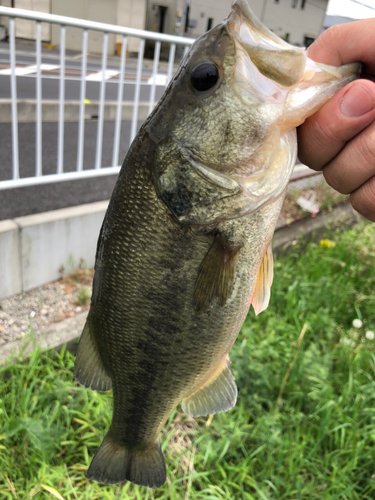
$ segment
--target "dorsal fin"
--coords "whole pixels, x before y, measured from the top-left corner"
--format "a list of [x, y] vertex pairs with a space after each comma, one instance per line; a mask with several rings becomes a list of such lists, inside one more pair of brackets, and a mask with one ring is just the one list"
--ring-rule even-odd
[[259, 269], [257, 278], [251, 301], [256, 315], [257, 315], [268, 307], [269, 302], [270, 298], [270, 291], [273, 280], [273, 260], [272, 247], [270, 243], [264, 255]]

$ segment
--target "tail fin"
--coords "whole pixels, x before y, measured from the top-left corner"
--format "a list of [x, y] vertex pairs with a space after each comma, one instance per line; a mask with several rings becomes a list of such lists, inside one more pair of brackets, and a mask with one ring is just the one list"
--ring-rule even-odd
[[92, 461], [87, 473], [87, 478], [93, 480], [107, 484], [114, 484], [129, 480], [135, 484], [150, 487], [157, 488], [162, 486], [166, 479], [166, 471], [164, 459], [159, 442], [154, 443], [152, 446], [144, 450], [131, 451], [115, 442], [108, 432], [101, 445], [97, 451]]

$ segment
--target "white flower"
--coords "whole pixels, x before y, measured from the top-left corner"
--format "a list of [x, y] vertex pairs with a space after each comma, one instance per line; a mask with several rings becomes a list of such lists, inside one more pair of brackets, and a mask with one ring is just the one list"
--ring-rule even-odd
[[358, 319], [354, 319], [352, 323], [353, 327], [357, 328], [361, 328], [363, 326], [363, 322], [360, 319], [356, 318]]
[[368, 340], [374, 340], [375, 338], [375, 333], [372, 331], [367, 331], [365, 335]]
[[342, 339], [342, 343], [345, 345], [352, 345], [352, 341], [348, 338], [346, 337]]

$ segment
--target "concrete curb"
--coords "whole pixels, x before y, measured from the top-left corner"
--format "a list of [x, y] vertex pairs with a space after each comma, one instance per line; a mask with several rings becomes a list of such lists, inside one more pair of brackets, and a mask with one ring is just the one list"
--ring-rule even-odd
[[337, 227], [348, 226], [360, 221], [361, 217], [352, 207], [347, 201], [328, 211], [320, 213], [314, 218], [310, 217], [295, 222], [289, 226], [282, 227], [275, 232], [272, 245], [273, 249], [276, 253], [286, 250], [300, 238], [304, 238], [306, 245], [311, 239], [313, 235], [318, 240], [327, 229], [333, 229]]
[[[36, 100], [32, 99], [21, 99], [17, 101], [18, 123], [26, 123], [35, 122], [36, 118]], [[58, 122], [59, 118], [59, 100], [44, 100], [42, 103], [42, 122]], [[64, 104], [64, 122], [78, 122], [80, 113], [80, 101], [66, 101]], [[11, 123], [11, 99], [0, 99], [0, 123]], [[104, 121], [113, 121], [116, 119], [117, 101], [106, 101], [104, 108]], [[92, 102], [85, 105], [85, 119], [97, 119], [99, 111], [99, 102]], [[132, 120], [134, 106], [133, 102], [122, 102], [122, 120]], [[138, 109], [138, 120], [143, 121], [147, 119], [148, 113], [149, 102], [140, 102]]]
[[72, 352], [76, 351], [77, 341], [83, 328], [87, 315], [87, 311], [68, 318], [58, 323], [52, 325], [40, 332], [36, 332], [33, 339], [27, 338], [9, 343], [1, 347], [0, 356], [0, 365], [11, 363], [20, 356], [25, 357], [37, 348], [45, 350], [54, 349], [58, 351], [65, 345], [68, 350]]
[[5, 264], [0, 267], [0, 298], [7, 297], [42, 285], [59, 278], [62, 268], [76, 267], [82, 259], [89, 268], [95, 264], [95, 251], [98, 236], [109, 201], [102, 201], [17, 218], [0, 222], [0, 261]]
[[[36, 332], [33, 342], [28, 339], [11, 342], [2, 347], [0, 354], [0, 365], [10, 362], [21, 354], [23, 358], [38, 347], [42, 349], [53, 349], [60, 350], [64, 344], [70, 352], [76, 352], [77, 342], [83, 328], [87, 314], [86, 311], [61, 322], [51, 325], [46, 329], [40, 332]], [[327, 227], [334, 228], [352, 224], [359, 221], [361, 217], [352, 208], [350, 204], [346, 203], [334, 208], [332, 211], [323, 213], [314, 218], [310, 218], [298, 221], [290, 226], [281, 228], [275, 232], [273, 243], [273, 248], [276, 253], [288, 249], [299, 238], [304, 238], [306, 244], [310, 241], [313, 235], [319, 239]]]

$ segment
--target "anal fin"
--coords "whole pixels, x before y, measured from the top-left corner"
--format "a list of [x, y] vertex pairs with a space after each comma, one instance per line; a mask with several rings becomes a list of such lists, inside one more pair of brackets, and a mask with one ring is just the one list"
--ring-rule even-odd
[[233, 373], [229, 365], [229, 359], [226, 357], [220, 367], [209, 380], [194, 393], [183, 399], [182, 404], [182, 408], [185, 413], [194, 417], [209, 415], [227, 411], [235, 405], [237, 398], [237, 389]]
[[113, 388], [111, 379], [107, 374], [102, 363], [96, 342], [90, 330], [89, 318], [88, 318], [84, 327], [79, 344], [75, 362], [74, 373], [75, 379], [82, 385], [97, 391], [107, 391]]
[[256, 282], [251, 301], [256, 315], [257, 315], [268, 307], [269, 302], [270, 298], [270, 292], [273, 280], [273, 257], [271, 243], [265, 253], [260, 266]]
[[234, 277], [240, 249], [242, 248], [242, 244], [235, 244], [224, 238], [221, 234], [217, 234], [212, 244], [201, 265], [195, 285], [194, 297], [197, 310], [200, 313], [205, 312], [213, 299], [216, 297], [221, 307], [225, 306], [233, 289]]

